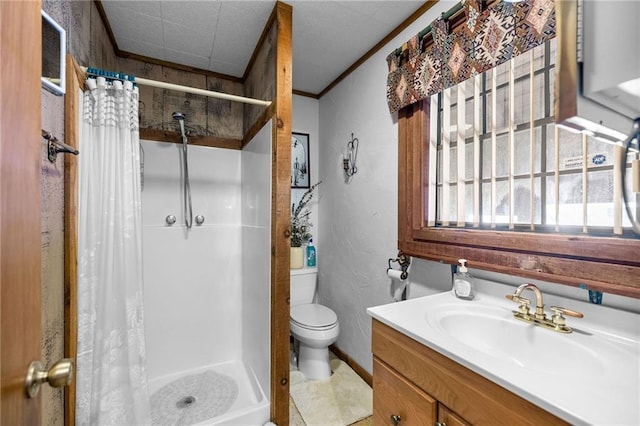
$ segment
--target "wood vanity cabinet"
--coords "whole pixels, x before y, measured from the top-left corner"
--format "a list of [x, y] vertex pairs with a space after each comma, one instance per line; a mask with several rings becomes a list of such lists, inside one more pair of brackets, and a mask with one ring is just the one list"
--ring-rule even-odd
[[374, 356], [373, 371], [373, 426], [391, 425], [408, 426], [416, 425], [441, 426], [489, 425], [563, 425], [567, 423], [546, 411], [450, 359], [378, 321], [373, 319], [372, 351]]

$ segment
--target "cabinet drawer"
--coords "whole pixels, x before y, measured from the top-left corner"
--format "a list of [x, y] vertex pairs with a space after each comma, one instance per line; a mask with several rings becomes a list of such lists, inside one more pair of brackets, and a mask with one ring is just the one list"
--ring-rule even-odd
[[399, 416], [399, 420], [396, 424], [400, 426], [412, 426], [425, 425], [432, 426], [436, 423], [437, 407], [437, 401], [432, 398], [417, 387], [399, 375], [374, 356], [373, 363], [373, 392], [374, 426], [394, 425], [392, 416]]
[[438, 404], [438, 420], [439, 424], [449, 426], [470, 426], [469, 424], [442, 404]]

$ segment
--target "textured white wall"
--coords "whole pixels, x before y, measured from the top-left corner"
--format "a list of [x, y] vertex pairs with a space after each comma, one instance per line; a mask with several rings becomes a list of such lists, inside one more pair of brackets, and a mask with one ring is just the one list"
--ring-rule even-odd
[[[319, 283], [319, 302], [330, 307], [337, 313], [341, 330], [337, 345], [368, 371], [372, 372], [371, 345], [371, 319], [366, 313], [367, 307], [391, 302], [390, 281], [386, 275], [387, 260], [397, 254], [397, 114], [390, 115], [386, 101], [387, 54], [424, 28], [434, 19], [453, 5], [451, 1], [441, 1], [328, 93], [320, 99], [320, 122], [319, 129], [322, 141], [319, 147], [320, 177], [323, 181], [319, 206], [319, 232], [318, 245], [323, 249], [318, 251]], [[342, 167], [342, 155], [352, 132], [360, 143], [357, 161], [358, 172], [349, 184], [345, 183]], [[442, 276], [442, 267], [437, 263], [419, 261], [423, 275], [415, 278], [425, 283], [431, 269]], [[426, 292], [449, 288], [449, 283], [433, 283], [434, 289]], [[448, 277], [446, 264], [444, 278]]]
[[[292, 132], [309, 133], [310, 163], [310, 184], [314, 184], [323, 178], [319, 175], [319, 147], [322, 143], [319, 133], [319, 102], [315, 99], [294, 95], [293, 98], [293, 105]], [[311, 232], [314, 237], [314, 242], [319, 260], [320, 254], [318, 244], [318, 236], [320, 231], [320, 227], [318, 221], [318, 210], [317, 205], [325, 185], [320, 185], [314, 192], [313, 200], [309, 207], [311, 211], [311, 221], [313, 225]], [[297, 204], [302, 196], [306, 191], [306, 189], [292, 189], [291, 194], [291, 202]]]

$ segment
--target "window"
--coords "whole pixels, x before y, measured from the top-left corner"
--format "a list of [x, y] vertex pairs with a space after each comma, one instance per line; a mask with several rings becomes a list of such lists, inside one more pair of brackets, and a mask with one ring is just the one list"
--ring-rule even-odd
[[[623, 164], [623, 149], [583, 134], [576, 133], [555, 125], [553, 109], [555, 74], [556, 38], [548, 42], [431, 97], [430, 116], [430, 150], [435, 152], [429, 178], [432, 209], [427, 221], [430, 226], [545, 232], [560, 232], [596, 235], [626, 235], [632, 238], [631, 225], [620, 202], [622, 190], [620, 175]], [[632, 200], [632, 211], [636, 210], [635, 196], [631, 191], [631, 173], [627, 173], [628, 199]], [[628, 158], [625, 167], [632, 167]]]
[[[523, 277], [576, 286], [585, 285], [590, 289], [640, 298], [640, 262], [636, 254], [640, 251], [640, 240], [627, 234], [613, 235], [610, 218], [619, 198], [615, 193], [617, 172], [615, 164], [616, 148], [584, 136], [556, 127], [551, 114], [553, 102], [553, 44], [548, 44], [544, 53], [534, 52], [534, 93], [545, 93], [534, 97], [533, 110], [529, 98], [531, 81], [522, 62], [527, 54], [513, 64], [513, 86], [506, 85], [500, 67], [492, 74], [473, 78], [464, 83], [464, 88], [457, 87], [403, 108], [398, 112], [399, 168], [398, 248], [408, 255], [455, 264], [459, 258], [467, 258], [469, 266]], [[584, 158], [591, 159], [602, 154], [607, 161], [585, 167]], [[499, 114], [483, 114], [490, 109], [503, 111]], [[509, 99], [515, 99], [513, 110], [508, 108]], [[519, 94], [510, 98], [509, 91]], [[437, 111], [450, 111], [441, 115]]]

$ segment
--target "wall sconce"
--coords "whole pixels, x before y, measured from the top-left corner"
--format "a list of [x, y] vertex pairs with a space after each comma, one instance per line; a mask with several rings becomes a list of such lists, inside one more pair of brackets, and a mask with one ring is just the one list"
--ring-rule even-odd
[[353, 132], [351, 135], [352, 139], [347, 143], [347, 148], [345, 153], [343, 156], [343, 166], [344, 172], [347, 178], [350, 178], [357, 173], [357, 169], [356, 162], [358, 150], [359, 143], [358, 139], [354, 137]]

